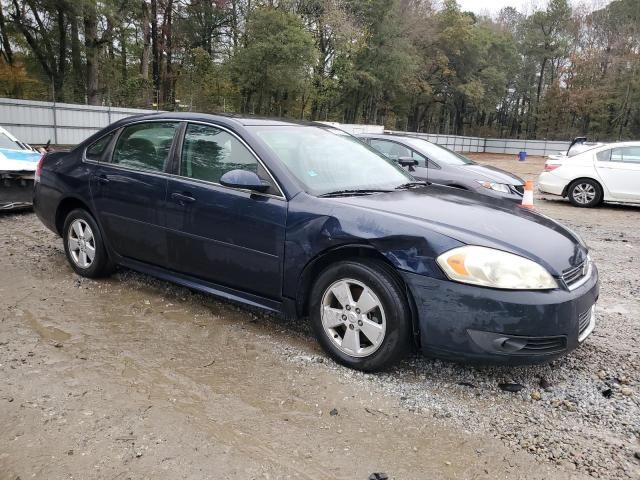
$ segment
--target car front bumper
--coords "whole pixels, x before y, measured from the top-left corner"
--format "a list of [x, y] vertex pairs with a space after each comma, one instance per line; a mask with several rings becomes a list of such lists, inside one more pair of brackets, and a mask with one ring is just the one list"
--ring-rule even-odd
[[540, 192], [555, 195], [562, 196], [567, 186], [567, 182], [566, 180], [555, 175], [551, 172], [544, 172], [540, 174], [538, 182], [538, 188]]
[[453, 360], [483, 363], [529, 364], [542, 363], [558, 357], [576, 348], [593, 330], [595, 323], [595, 306], [599, 293], [598, 272], [594, 265], [591, 275], [584, 284], [572, 291], [560, 288], [549, 291], [514, 291], [485, 288], [403, 272], [402, 275], [412, 294], [415, 302], [421, 348], [425, 354]]

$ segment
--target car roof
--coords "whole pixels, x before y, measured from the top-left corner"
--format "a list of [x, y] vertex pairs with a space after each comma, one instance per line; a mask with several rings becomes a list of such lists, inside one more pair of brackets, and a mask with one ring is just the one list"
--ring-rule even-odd
[[581, 151], [574, 156], [580, 155], [587, 152], [602, 151], [615, 148], [628, 147], [640, 147], [640, 141], [626, 141], [622, 142], [604, 143], [599, 143], [591, 145], [586, 149]]
[[164, 120], [205, 121], [246, 126], [292, 126], [297, 125], [323, 127], [331, 127], [329, 126], [314, 122], [283, 119], [255, 116], [245, 116], [234, 114], [219, 113], [213, 114], [190, 112], [159, 112], [157, 113], [143, 114], [128, 117], [116, 123], [126, 124], [133, 121], [138, 122], [148, 120]]
[[414, 140], [417, 139], [422, 140], [436, 146], [441, 146], [427, 139], [422, 136], [417, 134], [413, 135], [385, 134], [373, 134], [362, 133], [354, 135], [359, 138], [380, 139], [402, 141]]
[[383, 138], [387, 139], [392, 138], [400, 139], [421, 138], [417, 135], [403, 135], [383, 133], [384, 134], [368, 133], [359, 133], [354, 135], [357, 137], [376, 138]]

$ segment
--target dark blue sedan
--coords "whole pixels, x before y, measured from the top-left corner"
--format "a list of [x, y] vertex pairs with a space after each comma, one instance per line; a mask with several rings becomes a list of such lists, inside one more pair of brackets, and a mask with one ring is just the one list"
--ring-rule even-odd
[[416, 346], [426, 353], [456, 359], [530, 364], [552, 359], [577, 347], [594, 329], [599, 276], [580, 237], [552, 220], [508, 202], [457, 189], [420, 183], [393, 162], [350, 135], [328, 126], [270, 120], [191, 114], [164, 113], [129, 118], [105, 128], [69, 152], [48, 154], [38, 165], [34, 195], [34, 210], [47, 227], [63, 237], [66, 254], [72, 268], [83, 277], [106, 276], [118, 264], [213, 295], [298, 318], [309, 316], [320, 344], [337, 362], [370, 372], [388, 367]]

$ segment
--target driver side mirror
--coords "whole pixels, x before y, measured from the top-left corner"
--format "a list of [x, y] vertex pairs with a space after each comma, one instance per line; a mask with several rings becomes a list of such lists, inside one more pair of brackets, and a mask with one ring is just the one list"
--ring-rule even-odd
[[220, 179], [220, 184], [227, 187], [245, 189], [254, 191], [264, 193], [270, 188], [269, 182], [261, 179], [255, 172], [239, 169], [234, 169], [223, 174]]
[[410, 157], [398, 157], [397, 162], [403, 167], [414, 167], [419, 165], [418, 161]]

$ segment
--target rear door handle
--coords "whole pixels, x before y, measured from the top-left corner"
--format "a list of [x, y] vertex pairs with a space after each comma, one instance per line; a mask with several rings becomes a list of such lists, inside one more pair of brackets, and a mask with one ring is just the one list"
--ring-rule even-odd
[[188, 193], [173, 192], [171, 195], [171, 198], [176, 201], [181, 205], [184, 205], [189, 203], [193, 203], [197, 200]]
[[104, 174], [101, 174], [97, 175], [93, 175], [93, 176], [99, 183], [106, 184], [110, 182], [109, 178]]

